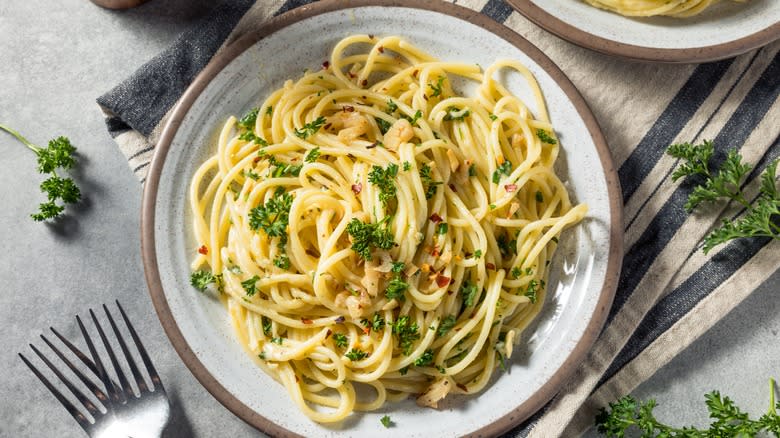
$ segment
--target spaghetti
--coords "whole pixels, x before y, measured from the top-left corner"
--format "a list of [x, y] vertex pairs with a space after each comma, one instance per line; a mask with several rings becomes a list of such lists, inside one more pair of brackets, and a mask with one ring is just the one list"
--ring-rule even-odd
[[[243, 119], [229, 118], [220, 132], [217, 152], [200, 166], [191, 181], [190, 196], [196, 241], [201, 245], [192, 265], [196, 275], [210, 275], [223, 298], [240, 341], [267, 373], [283, 384], [304, 413], [317, 422], [336, 422], [357, 410], [375, 410], [385, 403], [419, 393], [418, 404], [433, 407], [449, 393], [474, 394], [484, 388], [494, 370], [509, 357], [520, 334], [540, 310], [545, 296], [548, 267], [562, 230], [584, 218], [587, 206], [573, 206], [564, 186], [552, 169], [560, 150], [539, 88], [531, 73], [518, 61], [501, 60], [483, 70], [477, 65], [439, 61], [398, 37], [355, 35], [338, 42], [320, 71], [306, 73], [296, 81], [289, 80]], [[535, 95], [537, 115], [493, 78], [501, 68], [520, 72]], [[474, 97], [459, 96], [452, 87], [455, 80], [475, 84]], [[357, 386], [368, 386], [370, 396], [357, 395]]]
[[[656, 16], [671, 16], [683, 18], [693, 16], [699, 14], [719, 0], [584, 0], [588, 3], [596, 7], [618, 13], [627, 16], [639, 16], [643, 17]], [[744, 2], [748, 0], [731, 0], [738, 2]]]

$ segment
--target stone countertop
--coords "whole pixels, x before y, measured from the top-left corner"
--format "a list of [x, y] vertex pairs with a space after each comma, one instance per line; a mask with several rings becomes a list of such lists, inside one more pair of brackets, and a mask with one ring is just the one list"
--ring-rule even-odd
[[[34, 356], [27, 343], [43, 344], [37, 336], [52, 326], [71, 339], [81, 339], [73, 316], [118, 298], [136, 326], [172, 399], [175, 417], [167, 437], [255, 436], [260, 434], [234, 416], [204, 390], [179, 359], [160, 327], [146, 288], [140, 254], [139, 215], [142, 189], [107, 132], [95, 99], [165, 47], [212, 3], [207, 0], [154, 0], [136, 9], [120, 12], [104, 10], [85, 0], [9, 0], [0, 2], [0, 122], [16, 128], [34, 143], [43, 144], [57, 135], [67, 135], [80, 150], [81, 164], [77, 179], [86, 198], [56, 225], [36, 223], [28, 218], [42, 199], [34, 155], [7, 135], [0, 136], [0, 148], [3, 154], [0, 181], [2, 250], [0, 273], [5, 285], [0, 300], [0, 317], [5, 330], [0, 343], [0, 394], [0, 437], [82, 436], [77, 424], [26, 368], [16, 353]], [[633, 393], [641, 398], [655, 397], [659, 402], [658, 417], [676, 424], [707, 424], [703, 394], [718, 387], [754, 415], [764, 412], [768, 404], [767, 380], [771, 375], [780, 378], [780, 370], [770, 368], [780, 355], [780, 272], [775, 275], [727, 317]]]

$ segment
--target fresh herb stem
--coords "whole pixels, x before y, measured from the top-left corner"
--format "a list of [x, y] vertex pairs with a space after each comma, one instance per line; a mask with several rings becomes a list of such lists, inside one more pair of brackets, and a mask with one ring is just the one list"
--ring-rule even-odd
[[39, 147], [33, 144], [29, 141], [17, 131], [7, 126], [0, 124], [0, 129], [4, 130], [13, 136], [27, 147], [34, 152], [38, 153], [42, 148]]

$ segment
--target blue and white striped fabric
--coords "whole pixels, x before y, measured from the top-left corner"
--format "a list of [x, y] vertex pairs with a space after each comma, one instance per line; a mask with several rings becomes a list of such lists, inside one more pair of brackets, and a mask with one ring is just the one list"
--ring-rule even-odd
[[[746, 184], [747, 194], [758, 194], [758, 175], [771, 160], [780, 157], [780, 41], [732, 59], [700, 65], [673, 65], [645, 64], [621, 60], [579, 48], [541, 30], [500, 0], [458, 0], [457, 4], [475, 9], [508, 26], [543, 50], [570, 78], [585, 97], [601, 125], [619, 170], [625, 208], [625, 258], [616, 298], [606, 326], [589, 355], [562, 392], [532, 418], [506, 436], [554, 437], [579, 435], [591, 425], [596, 409], [631, 391], [723, 317], [780, 267], [780, 241], [765, 239], [738, 240], [717, 248], [705, 256], [701, 250], [701, 240], [721, 218], [737, 217], [745, 212], [737, 207], [712, 207], [704, 213], [689, 215], [682, 208], [693, 186], [684, 182], [672, 183], [670, 175], [677, 162], [665, 154], [667, 145], [677, 142], [713, 139], [716, 150], [714, 160], [722, 163], [729, 148], [736, 148], [754, 168]], [[266, 1], [237, 0], [219, 5], [164, 52], [139, 69], [130, 78], [97, 100], [105, 112], [108, 129], [142, 183], [166, 114], [196, 75], [220, 47], [269, 17], [309, 2], [304, 0]]]

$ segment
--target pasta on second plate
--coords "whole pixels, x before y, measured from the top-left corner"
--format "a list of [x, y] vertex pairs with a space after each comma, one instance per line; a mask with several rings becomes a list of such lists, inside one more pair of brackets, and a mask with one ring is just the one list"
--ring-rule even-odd
[[[502, 59], [484, 69], [475, 64], [439, 61], [397, 36], [352, 35], [337, 43], [322, 69], [287, 82], [244, 118], [230, 117], [222, 128], [216, 153], [204, 162], [193, 177], [189, 194], [199, 252], [192, 264], [193, 277], [213, 281], [224, 299], [239, 340], [267, 373], [283, 384], [304, 413], [317, 422], [337, 422], [356, 410], [375, 410], [387, 402], [415, 395], [420, 405], [435, 407], [448, 394], [476, 394], [486, 386], [496, 367], [503, 366], [523, 331], [543, 307], [549, 266], [561, 232], [585, 217], [586, 205], [572, 205], [564, 185], [553, 170], [560, 149], [540, 89], [531, 73], [520, 62]], [[536, 114], [494, 78], [502, 68], [519, 72], [535, 95]], [[454, 89], [453, 80], [474, 84], [473, 96], [460, 95]], [[369, 399], [355, 393], [359, 384], [371, 389]]]
[[[584, 0], [591, 5], [627, 16], [649, 17], [650, 16], [671, 16], [683, 18], [693, 16], [699, 14], [712, 5], [718, 2], [718, 0]], [[730, 0], [742, 3], [748, 0]]]

